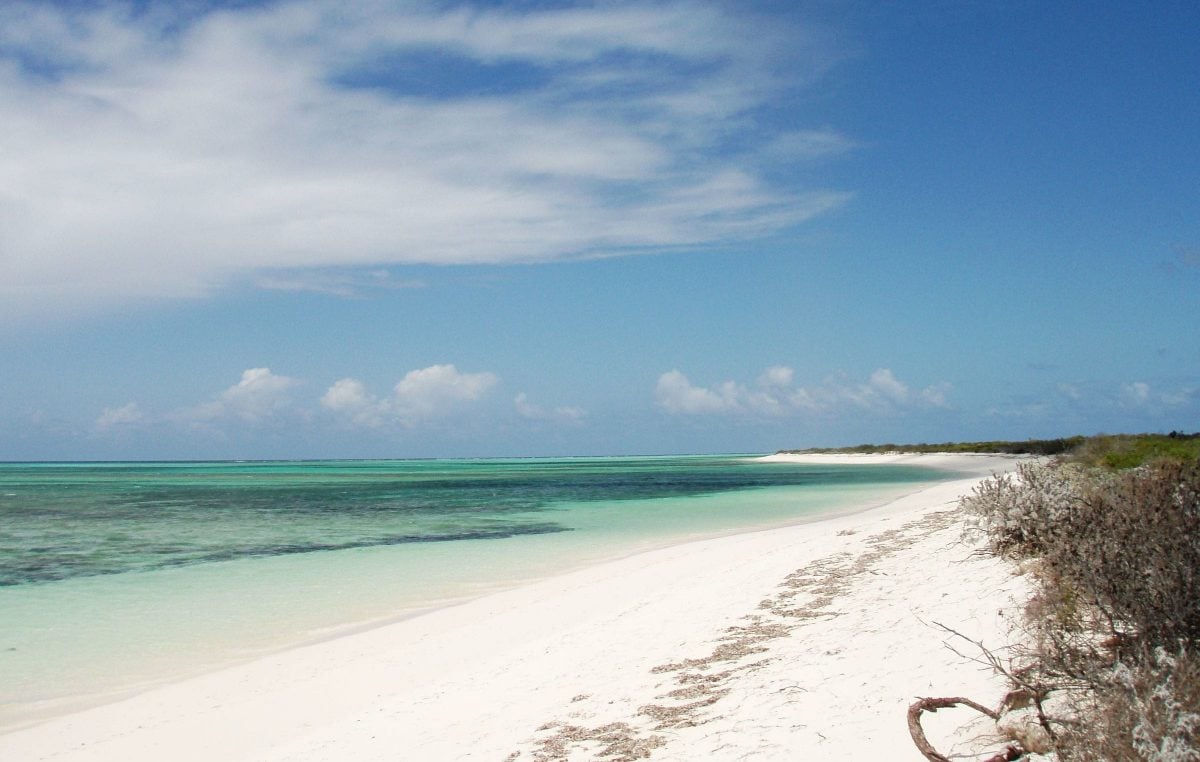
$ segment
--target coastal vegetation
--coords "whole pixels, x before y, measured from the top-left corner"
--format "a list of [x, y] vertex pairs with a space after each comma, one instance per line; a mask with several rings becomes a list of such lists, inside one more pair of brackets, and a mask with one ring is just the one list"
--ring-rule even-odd
[[1085, 439], [1068, 453], [1072, 461], [1094, 466], [1101, 466], [1111, 469], [1125, 469], [1134, 468], [1155, 460], [1187, 461], [1200, 459], [1200, 433], [1186, 434], [1174, 431], [1168, 434], [1114, 435], [1099, 435]]
[[864, 444], [839, 448], [814, 448], [780, 451], [789, 454], [876, 454], [895, 452], [916, 453], [981, 453], [1049, 456], [1068, 456], [1074, 461], [1116, 468], [1130, 468], [1156, 458], [1172, 458], [1193, 459], [1200, 458], [1200, 433], [1187, 434], [1174, 431], [1168, 434], [1100, 435], [1086, 437], [1081, 435], [1048, 439], [1008, 440], [906, 444]]
[[1056, 455], [1069, 451], [1082, 445], [1086, 438], [1081, 436], [1074, 436], [1065, 438], [1016, 441], [999, 440], [995, 441], [929, 443], [909, 444], [866, 444], [837, 448], [811, 448], [799, 450], [785, 450], [780, 452], [791, 454], [879, 454], [896, 452], [913, 453], [970, 453]]
[[[956, 705], [968, 706], [992, 718], [1010, 746], [987, 762], [1046, 754], [1063, 762], [1200, 762], [1200, 433], [1171, 432], [1167, 434], [1107, 434], [1036, 440], [864, 445], [832, 449], [791, 450], [795, 453], [983, 453], [1039, 456], [1021, 463], [1016, 471], [987, 478], [961, 501], [969, 537], [984, 539], [985, 552], [1010, 560], [1031, 579], [1032, 594], [1024, 609], [1024, 632], [1017, 643], [1001, 649], [970, 640], [985, 662], [1008, 678], [1012, 688], [999, 708], [991, 709], [965, 697], [921, 698], [909, 708], [909, 729], [918, 748], [932, 762], [948, 762], [927, 740], [920, 722], [921, 714]], [[966, 638], [952, 628], [938, 625], [955, 638]]]
[[989, 552], [1014, 561], [1033, 581], [1034, 594], [1026, 607], [1026, 638], [1003, 654], [985, 648], [986, 660], [1012, 680], [1009, 709], [1024, 707], [1029, 727], [1010, 733], [1019, 752], [1054, 752], [1059, 760], [1087, 762], [1184, 762], [1200, 760], [1200, 435], [1167, 434], [1089, 437], [1056, 457], [1022, 463], [1015, 475], [1003, 474], [984, 481], [962, 502], [971, 532], [983, 534]]

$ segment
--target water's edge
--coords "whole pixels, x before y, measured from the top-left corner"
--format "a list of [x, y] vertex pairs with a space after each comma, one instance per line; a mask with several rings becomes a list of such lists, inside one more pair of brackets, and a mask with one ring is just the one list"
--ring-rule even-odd
[[[675, 498], [650, 498], [658, 512], [685, 510], [702, 521], [666, 531], [651, 524], [662, 517], [629, 513], [626, 527], [608, 526], [615, 506], [628, 512], [650, 504], [636, 500], [604, 501], [555, 510], [574, 510], [575, 527], [561, 533], [516, 535], [494, 540], [461, 540], [405, 546], [383, 544], [259, 558], [248, 558], [46, 583], [21, 612], [19, 588], [0, 588], [0, 602], [21, 621], [60, 591], [62, 600], [49, 610], [77, 612], [73, 618], [41, 623], [53, 646], [55, 630], [86, 630], [68, 655], [38, 654], [33, 641], [22, 644], [36, 652], [23, 654], [69, 678], [56, 687], [44, 671], [13, 680], [0, 708], [0, 732], [9, 732], [45, 719], [117, 700], [149, 689], [305, 645], [372, 629], [582, 568], [693, 541], [811, 522], [869, 510], [961, 474], [914, 466], [921, 476], [896, 483], [873, 483], [825, 491], [793, 487], [765, 487]], [[133, 643], [140, 635], [129, 619], [148, 609], [156, 618], [153, 627], [171, 634], [165, 642]], [[334, 603], [341, 607], [332, 617], [307, 616]], [[8, 645], [0, 632], [0, 657], [25, 650]], [[269, 628], [246, 625], [246, 606]], [[774, 504], [792, 506], [790, 513], [772, 513]], [[96, 601], [94, 610], [80, 609], [80, 601]], [[182, 597], [189, 612], [174, 611]]]

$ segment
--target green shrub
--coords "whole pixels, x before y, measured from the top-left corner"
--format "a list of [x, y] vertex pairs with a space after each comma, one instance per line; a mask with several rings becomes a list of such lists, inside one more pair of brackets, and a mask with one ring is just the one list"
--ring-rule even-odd
[[1071, 459], [1084, 465], [1101, 466], [1115, 470], [1135, 468], [1159, 460], [1190, 461], [1200, 459], [1200, 434], [1185, 434], [1174, 432], [1166, 435], [1151, 434], [1133, 435], [1101, 435], [1089, 438], [1071, 453]]

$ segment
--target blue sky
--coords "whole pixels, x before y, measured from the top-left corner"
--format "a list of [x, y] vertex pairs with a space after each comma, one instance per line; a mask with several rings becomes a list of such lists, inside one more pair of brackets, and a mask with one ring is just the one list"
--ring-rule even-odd
[[7, 2], [0, 14], [0, 459], [413, 457], [771, 451], [791, 447], [1200, 429], [1200, 47], [1200, 7], [1194, 3], [874, 2], [467, 3], [298, 0], [289, 3]]

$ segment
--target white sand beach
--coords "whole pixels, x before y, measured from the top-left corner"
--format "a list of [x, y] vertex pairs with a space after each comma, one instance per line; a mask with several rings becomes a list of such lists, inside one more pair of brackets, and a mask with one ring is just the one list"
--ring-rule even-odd
[[[967, 696], [994, 706], [1006, 690], [1002, 679], [951, 649], [970, 653], [971, 645], [948, 636], [935, 622], [992, 645], [1006, 643], [1026, 586], [1003, 562], [980, 556], [962, 540], [956, 500], [984, 476], [1016, 467], [1014, 458], [963, 455], [777, 456], [771, 458], [813, 462], [904, 462], [965, 472], [968, 476], [921, 489], [881, 507], [828, 520], [677, 545], [590, 567], [380, 627], [262, 658], [0, 736], [0, 760], [28, 760], [542, 760], [558, 759], [769, 760], [922, 759], [907, 735], [906, 708], [919, 696]], [[980, 752], [998, 747], [976, 737], [988, 725], [969, 709], [927, 715], [929, 735], [939, 748]]]

